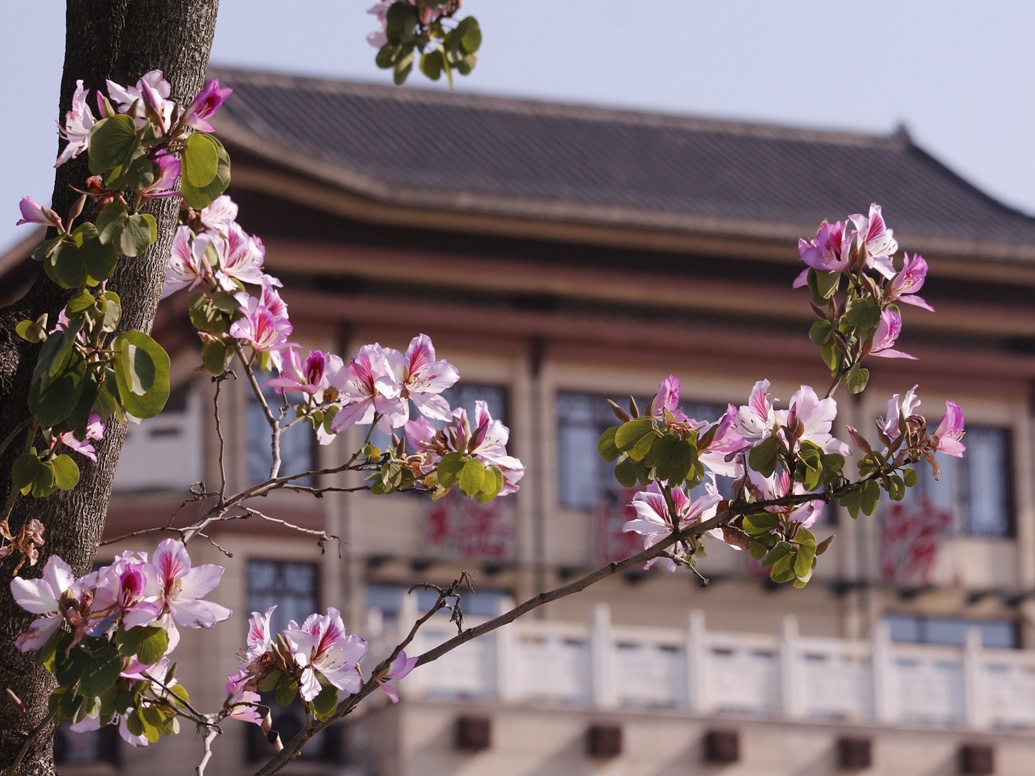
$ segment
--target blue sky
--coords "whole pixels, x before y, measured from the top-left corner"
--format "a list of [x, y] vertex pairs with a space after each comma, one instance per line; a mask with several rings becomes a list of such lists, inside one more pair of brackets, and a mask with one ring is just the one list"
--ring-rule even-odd
[[[1035, 154], [1031, 149], [1035, 120], [1032, 82], [1035, 77], [1035, 3], [1013, 0], [984, 4], [951, 0], [872, 1], [858, 5], [825, 0], [707, 2], [696, 0], [467, 0], [465, 8], [480, 19], [485, 37], [477, 70], [457, 83], [460, 90], [683, 114], [886, 133], [904, 123], [917, 143], [989, 194], [1035, 215]], [[48, 200], [57, 148], [54, 126], [63, 43], [64, 3], [45, 0], [20, 5], [16, 15], [8, 14], [1, 33], [0, 63], [9, 75], [7, 120], [0, 125], [0, 249], [9, 246], [20, 236], [14, 225], [20, 196]], [[373, 0], [222, 0], [212, 63], [383, 82], [390, 79], [373, 65], [374, 50], [364, 41], [373, 24], [365, 10]]]

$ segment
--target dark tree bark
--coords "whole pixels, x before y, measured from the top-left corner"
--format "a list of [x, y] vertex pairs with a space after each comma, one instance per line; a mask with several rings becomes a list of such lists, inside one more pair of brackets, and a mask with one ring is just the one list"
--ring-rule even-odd
[[[218, 0], [68, 0], [66, 15], [66, 46], [60, 98], [60, 117], [69, 109], [77, 78], [91, 89], [104, 88], [106, 79], [130, 85], [149, 70], [161, 69], [172, 86], [172, 97], [183, 102], [192, 98], [202, 87], [215, 28]], [[112, 421], [98, 452], [99, 465], [81, 464], [82, 477], [76, 489], [41, 500], [19, 497], [10, 521], [14, 531], [33, 516], [44, 522], [46, 542], [39, 565], [21, 575], [37, 576], [46, 556], [60, 554], [79, 575], [89, 570], [103, 527], [114, 475], [126, 429]], [[31, 730], [47, 716], [47, 698], [53, 686], [51, 676], [14, 648], [14, 639], [34, 619], [12, 601], [8, 581], [13, 563], [0, 564], [0, 687], [21, 699], [29, 713], [21, 713], [8, 698], [0, 698], [0, 770], [10, 765]], [[24, 298], [0, 312], [0, 438], [27, 416], [27, 392], [38, 349], [19, 340], [13, 328], [19, 319], [35, 319], [45, 311], [53, 321], [68, 295], [41, 275]], [[121, 296], [123, 315], [121, 329], [151, 329], [172, 242], [178, 202], [158, 199], [148, 206], [158, 221], [158, 240], [142, 257], [122, 260], [109, 286]], [[88, 174], [84, 155], [56, 171], [53, 208], [64, 215], [77, 196], [69, 187], [83, 188]], [[54, 774], [51, 729], [34, 739], [18, 774]], [[10, 468], [17, 451], [9, 450], [0, 460], [0, 504], [5, 503], [10, 486]]]

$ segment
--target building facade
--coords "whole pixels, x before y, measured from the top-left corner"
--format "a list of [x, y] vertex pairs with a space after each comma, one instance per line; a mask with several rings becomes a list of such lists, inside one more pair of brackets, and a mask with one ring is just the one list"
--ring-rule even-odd
[[[816, 534], [838, 536], [806, 590], [775, 587], [746, 554], [713, 542], [697, 576], [651, 569], [607, 580], [416, 671], [400, 685], [401, 704], [378, 698], [311, 747], [290, 773], [396, 776], [423, 774], [788, 774], [1030, 774], [1035, 757], [1035, 498], [1032, 485], [1032, 392], [1035, 375], [1035, 221], [992, 201], [912, 144], [906, 132], [877, 136], [731, 123], [226, 71], [217, 74], [236, 91], [220, 113], [219, 133], [234, 160], [230, 193], [241, 206], [239, 223], [265, 241], [267, 270], [282, 279], [297, 341], [347, 356], [369, 341], [400, 348], [422, 331], [461, 372], [453, 406], [484, 398], [511, 429], [510, 450], [529, 466], [519, 494], [482, 506], [455, 499], [332, 493], [319, 500], [290, 492], [270, 495], [248, 519], [220, 525], [191, 556], [228, 567], [217, 598], [239, 615], [211, 632], [184, 634], [179, 671], [201, 709], [222, 704], [222, 683], [201, 684], [234, 671], [248, 613], [277, 603], [284, 620], [336, 605], [379, 660], [427, 602], [414, 583], [447, 584], [466, 570], [475, 582], [463, 605], [468, 622], [477, 621], [639, 548], [621, 529], [629, 498], [596, 455], [597, 437], [614, 420], [604, 400], [651, 396], [668, 373], [678, 375], [689, 414], [716, 416], [764, 377], [784, 403], [802, 382], [824, 386], [829, 376], [807, 334], [811, 319], [806, 292], [790, 288], [800, 268], [795, 244], [823, 219], [837, 220], [879, 201], [903, 249], [924, 254], [931, 267], [923, 295], [938, 313], [907, 309], [900, 346], [921, 360], [872, 363], [870, 387], [859, 400], [840, 396], [838, 423], [869, 430], [890, 396], [919, 383], [925, 411], [936, 418], [946, 398], [959, 401], [967, 417], [967, 457], [944, 461], [941, 483], [925, 480], [909, 499], [856, 522], [831, 507]], [[185, 299], [172, 297], [155, 330], [173, 356], [173, 396], [165, 414], [129, 430], [107, 532], [119, 536], [175, 514], [191, 485], [220, 477], [209, 378], [198, 376], [199, 348], [184, 316]], [[200, 756], [200, 741], [188, 731], [149, 750], [109, 749], [105, 737], [61, 738], [67, 773], [187, 772]], [[242, 380], [221, 386], [226, 475], [232, 489], [263, 479], [265, 434]], [[211, 765], [220, 773], [249, 773], [270, 752], [241, 725], [227, 725]], [[302, 432], [285, 441], [286, 472], [340, 464], [354, 448], [340, 442], [323, 448]], [[339, 536], [341, 552], [277, 525], [278, 518]], [[417, 653], [431, 648], [456, 630], [443, 616], [421, 631]], [[284, 732], [300, 720], [290, 708], [274, 715]], [[144, 538], [117, 547], [152, 550]]]

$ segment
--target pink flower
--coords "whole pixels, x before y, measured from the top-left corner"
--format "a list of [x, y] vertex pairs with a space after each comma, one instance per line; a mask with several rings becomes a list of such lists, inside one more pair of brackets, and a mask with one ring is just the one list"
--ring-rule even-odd
[[104, 439], [105, 425], [101, 420], [99, 414], [91, 413], [86, 427], [82, 434], [82, 440], [78, 437], [76, 432], [64, 432], [57, 437], [59, 443], [83, 455], [96, 464], [97, 460], [95, 448], [90, 442]]
[[201, 211], [199, 217], [203, 225], [207, 228], [224, 234], [228, 231], [230, 224], [236, 220], [238, 213], [238, 206], [226, 195], [221, 195]]
[[378, 428], [387, 434], [406, 423], [408, 416], [407, 402], [402, 396], [402, 387], [392, 367], [385, 349], [376, 343], [363, 346], [345, 369], [331, 378], [332, 384], [339, 392], [345, 403], [333, 420], [332, 429], [337, 434], [354, 424], [366, 425], [374, 422], [375, 413], [380, 416]]
[[175, 625], [191, 628], [209, 628], [231, 616], [231, 610], [216, 603], [200, 600], [218, 586], [225, 568], [214, 564], [208, 564], [192, 567], [191, 560], [183, 544], [175, 539], [165, 539], [156, 549], [152, 562], [157, 570], [161, 588], [161, 601], [164, 613], [168, 613]]
[[915, 356], [893, 349], [902, 329], [901, 315], [893, 308], [888, 307], [881, 312], [880, 321], [871, 339], [869, 355], [888, 358], [903, 358], [913, 360], [917, 360]]
[[411, 341], [404, 356], [397, 351], [385, 349], [386, 356], [401, 387], [401, 398], [412, 400], [417, 409], [425, 416], [440, 421], [450, 421], [452, 411], [447, 402], [440, 394], [458, 381], [459, 374], [455, 367], [444, 360], [435, 360], [435, 349], [429, 337], [421, 333]]
[[[825, 222], [820, 226], [814, 239], [808, 242], [799, 238], [798, 249], [802, 261], [811, 268], [824, 272], [841, 272], [846, 269], [849, 261], [854, 233], [848, 233], [847, 222], [839, 221], [832, 224]], [[806, 285], [807, 270], [794, 282], [794, 288]]]
[[367, 642], [355, 634], [347, 635], [340, 613], [333, 607], [328, 609], [327, 615], [312, 614], [300, 627], [293, 620], [283, 634], [290, 647], [293, 658], [302, 671], [299, 681], [299, 692], [304, 701], [310, 702], [323, 690], [316, 674], [321, 675], [331, 684], [340, 690], [350, 693], [358, 692], [363, 682], [357, 665], [367, 651]]
[[91, 632], [99, 632], [106, 629], [113, 622], [119, 622], [124, 629], [151, 624], [161, 615], [160, 585], [155, 567], [142, 558], [125, 552], [110, 565], [81, 580], [82, 584], [95, 587], [90, 616]]
[[[752, 470], [748, 472], [749, 489], [756, 500], [761, 501], [775, 500], [790, 495], [805, 495], [807, 492], [801, 484], [796, 482], [792, 483], [789, 473], [785, 470], [781, 470], [768, 477], [764, 477], [761, 473]], [[766, 511], [780, 515], [788, 522], [798, 523], [802, 527], [807, 528], [814, 524], [824, 510], [824, 502], [820, 500], [810, 500], [796, 505], [774, 506], [765, 507]]]
[[475, 427], [472, 432], [469, 426], [466, 411], [462, 409], [454, 410], [455, 427], [446, 430], [456, 432], [455, 449], [459, 452], [466, 452], [500, 469], [504, 479], [504, 486], [499, 495], [509, 495], [518, 491], [518, 483], [522, 478], [526, 470], [520, 460], [507, 454], [506, 447], [509, 437], [509, 429], [500, 421], [492, 418], [485, 401], [475, 401]]
[[18, 577], [11, 580], [10, 587], [12, 595], [17, 604], [30, 613], [45, 615], [31, 623], [27, 630], [16, 638], [15, 645], [22, 652], [32, 651], [41, 649], [58, 629], [63, 621], [62, 602], [64, 595], [74, 584], [75, 578], [70, 567], [59, 557], [53, 554], [47, 561], [43, 568], [42, 578], [29, 580]]
[[218, 259], [216, 276], [224, 290], [237, 291], [239, 287], [234, 280], [244, 283], [261, 284], [265, 276], [262, 270], [264, 259], [264, 249], [261, 242], [246, 233], [235, 223], [229, 223], [225, 240], [216, 237], [213, 242]]
[[175, 234], [171, 254], [161, 295], [163, 299], [181, 288], [194, 288], [211, 276], [212, 270], [207, 253], [212, 236], [207, 234], [193, 236], [188, 226], [179, 226]]
[[287, 351], [287, 356], [279, 377], [268, 380], [262, 385], [274, 387], [278, 393], [297, 392], [305, 393], [317, 399], [330, 385], [328, 378], [330, 374], [335, 374], [344, 367], [342, 359], [334, 354], [325, 354], [319, 350], [310, 350], [305, 362], [299, 363], [299, 348], [293, 347]]
[[390, 699], [393, 704], [399, 702], [399, 695], [397, 690], [385, 683], [389, 680], [399, 680], [406, 677], [413, 669], [416, 665], [419, 658], [415, 657], [407, 657], [405, 651], [401, 651], [390, 664], [389, 669], [381, 678], [376, 679], [377, 683]]
[[946, 411], [936, 431], [930, 436], [934, 451], [943, 453], [961, 458], [966, 448], [961, 441], [964, 432], [964, 418], [961, 409], [957, 403], [952, 401], [946, 401]]
[[[758, 439], [769, 436], [777, 421], [776, 415], [768, 391], [771, 382], [764, 379], [755, 383], [750, 394], [748, 403], [735, 410], [735, 417], [733, 421], [733, 427], [736, 432], [746, 439]], [[730, 404], [730, 412], [734, 411]]]
[[886, 414], [878, 420], [878, 428], [891, 440], [897, 439], [901, 434], [906, 418], [914, 414], [921, 402], [915, 391], [919, 386], [915, 385], [902, 396], [895, 394], [888, 400]]
[[791, 398], [788, 411], [777, 411], [776, 415], [783, 428], [791, 449], [795, 449], [804, 441], [809, 441], [819, 446], [827, 453], [850, 454], [848, 447], [830, 434], [831, 427], [837, 412], [836, 402], [831, 396], [821, 400], [810, 386], [803, 385]]
[[[694, 502], [681, 488], [674, 488], [671, 492], [675, 515], [672, 514], [661, 489], [657, 482], [653, 482], [647, 489], [636, 494], [631, 504], [638, 517], [624, 524], [623, 532], [634, 532], [644, 537], [644, 549], [648, 548], [660, 542], [677, 530], [681, 530], [714, 516], [716, 506], [723, 498], [714, 489]], [[678, 566], [672, 559], [666, 560], [669, 571], [674, 571]], [[646, 563], [644, 568], [649, 568], [659, 559], [655, 558]], [[678, 554], [679, 549], [674, 547], [669, 551]]]
[[181, 172], [181, 160], [172, 154], [162, 153], [154, 158], [153, 163], [158, 166], [159, 172], [152, 184], [145, 189], [141, 190], [140, 194], [150, 198], [164, 198], [181, 196], [179, 191], [174, 188]]
[[918, 306], [933, 312], [934, 308], [929, 305], [920, 297], [915, 294], [923, 286], [929, 266], [920, 254], [914, 254], [912, 259], [905, 253], [905, 267], [893, 277], [885, 293], [885, 301], [890, 302], [899, 302]]
[[[106, 81], [109, 96], [119, 107], [121, 112], [132, 116], [139, 127], [146, 122], [142, 108], [147, 109], [155, 119], [159, 119], [159, 130], [163, 133], [169, 129], [169, 122], [175, 103], [169, 100], [171, 88], [160, 70], [152, 70], [140, 78], [134, 87], [124, 87], [109, 80]], [[138, 100], [137, 106], [131, 114], [130, 111]]]
[[887, 228], [881, 213], [881, 207], [875, 203], [870, 206], [868, 217], [857, 213], [849, 218], [858, 230], [858, 234], [867, 254], [866, 265], [876, 270], [889, 279], [896, 275], [891, 259], [894, 254], [898, 249], [898, 245], [893, 236], [893, 230]]
[[187, 109], [184, 119], [184, 124], [205, 132], [215, 132], [215, 128], [207, 120], [213, 115], [232, 92], [232, 88], [220, 88], [218, 79], [212, 79], [198, 94]]
[[59, 167], [68, 161], [80, 155], [87, 147], [89, 133], [96, 121], [86, 101], [87, 93], [83, 86], [83, 81], [79, 79], [72, 100], [72, 109], [66, 113], [64, 128], [59, 128], [59, 134], [68, 142], [56, 160], [55, 167]]
[[283, 317], [277, 317], [257, 299], [249, 297], [242, 307], [243, 317], [232, 324], [229, 335], [249, 345], [256, 352], [270, 353], [275, 367], [279, 370], [282, 366], [281, 351], [295, 345], [287, 340], [293, 329], [290, 321]]
[[54, 227], [63, 232], [62, 219], [49, 207], [36, 204], [28, 195], [20, 200], [19, 206], [22, 217], [16, 222], [16, 226], [28, 223]]

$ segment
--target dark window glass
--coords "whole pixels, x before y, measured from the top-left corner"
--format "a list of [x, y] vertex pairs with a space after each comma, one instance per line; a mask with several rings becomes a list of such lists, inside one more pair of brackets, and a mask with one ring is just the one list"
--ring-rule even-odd
[[318, 570], [315, 563], [250, 559], [247, 564], [247, 610], [249, 614], [254, 611], [263, 613], [273, 605], [278, 605], [271, 619], [271, 631], [279, 631], [286, 627], [289, 620], [294, 620], [300, 624], [310, 615], [318, 610]]
[[[558, 444], [558, 479], [559, 501], [562, 506], [586, 509], [596, 509], [620, 487], [613, 475], [614, 463], [602, 460], [597, 451], [599, 438], [607, 428], [620, 424], [607, 402], [607, 398], [599, 395], [570, 392], [559, 392], [556, 401]], [[726, 406], [718, 404], [693, 402], [682, 402], [679, 408], [688, 416], [699, 420], [716, 421], [726, 410]], [[728, 480], [719, 478], [720, 491], [726, 494], [729, 484]], [[648, 399], [637, 397], [636, 402], [641, 411], [645, 409]], [[704, 492], [703, 484], [690, 493], [695, 498]]]
[[977, 620], [948, 617], [931, 617], [919, 615], [897, 614], [888, 614], [883, 619], [889, 624], [892, 640], [901, 643], [910, 643], [955, 646], [963, 646], [969, 629], [976, 628], [980, 632], [982, 646], [1001, 649], [1014, 649], [1020, 647], [1016, 623], [1009, 620]]
[[967, 449], [962, 458], [937, 454], [940, 471], [939, 480], [935, 481], [932, 468], [925, 463], [918, 466], [920, 477], [918, 490], [936, 506], [947, 511], [953, 516], [952, 531], [957, 534], [980, 536], [1011, 536], [1013, 529], [1010, 479], [1010, 434], [1003, 428], [977, 426], [968, 428], [964, 439]]
[[[247, 475], [248, 483], [259, 483], [268, 479], [272, 463], [271, 430], [259, 403], [249, 388], [247, 393], [246, 420], [247, 443], [246, 447]], [[281, 466], [279, 477], [313, 470], [315, 466], [315, 434], [309, 422], [302, 422], [281, 434], [280, 441]], [[283, 397], [271, 388], [265, 386], [261, 392], [276, 418], [283, 404]], [[312, 477], [298, 480], [298, 484], [312, 485]], [[295, 417], [290, 409], [285, 418], [289, 421]]]

